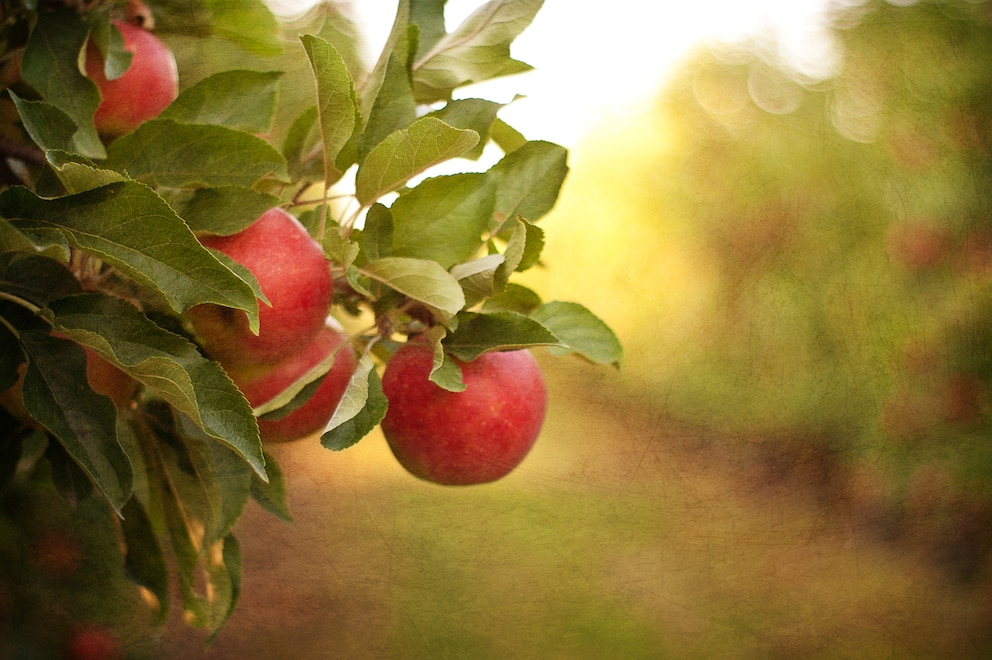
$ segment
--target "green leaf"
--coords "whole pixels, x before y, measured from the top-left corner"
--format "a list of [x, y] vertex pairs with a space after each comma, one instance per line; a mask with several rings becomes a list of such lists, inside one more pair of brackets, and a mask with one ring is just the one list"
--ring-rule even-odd
[[456, 279], [434, 261], [401, 257], [387, 257], [367, 263], [361, 270], [363, 274], [414, 300], [421, 302], [434, 312], [442, 323], [448, 323], [465, 305], [465, 297]]
[[530, 222], [535, 222], [545, 215], [554, 206], [567, 173], [567, 150], [559, 145], [541, 141], [530, 141], [507, 155], [489, 170], [496, 192], [495, 212], [498, 223], [520, 216]]
[[444, 6], [447, 0], [410, 0], [409, 21], [418, 27], [419, 37], [416, 57], [421, 59], [446, 33], [444, 14]]
[[116, 429], [117, 411], [110, 399], [81, 384], [86, 378], [86, 354], [76, 343], [44, 333], [29, 330], [21, 333], [20, 340], [28, 361], [23, 383], [23, 401], [28, 412], [57, 438], [68, 454], [107, 499], [119, 515], [133, 489], [133, 471], [130, 461], [118, 441]]
[[465, 294], [466, 302], [466, 307], [471, 307], [482, 300], [495, 294], [502, 286], [498, 281], [498, 274], [505, 262], [505, 255], [493, 254], [460, 264], [450, 269], [450, 273], [458, 280]]
[[544, 0], [490, 0], [465, 19], [455, 30], [438, 40], [428, 52], [418, 59], [414, 66], [414, 90], [418, 103], [428, 103], [449, 99], [454, 89], [471, 82], [476, 83], [502, 76], [528, 71], [531, 67], [510, 57], [510, 43], [530, 24]]
[[524, 145], [528, 142], [525, 136], [502, 120], [498, 118], [492, 124], [490, 128], [490, 137], [504, 152], [508, 154]]
[[318, 110], [315, 105], [307, 108], [294, 120], [289, 129], [283, 145], [282, 152], [287, 163], [290, 179], [294, 181], [310, 180], [323, 176], [323, 170], [319, 166], [323, 163], [314, 157], [317, 151], [321, 146], [320, 132], [317, 124]]
[[84, 192], [112, 183], [127, 181], [127, 177], [115, 171], [99, 168], [77, 155], [62, 151], [48, 151], [47, 160], [67, 193], [72, 194]]
[[87, 293], [62, 298], [49, 304], [54, 327], [61, 333], [90, 348], [140, 382], [189, 418], [207, 435], [232, 449], [264, 480], [265, 476], [264, 462], [256, 424], [248, 402], [218, 364], [203, 357], [193, 343], [158, 326], [131, 305], [117, 298], [95, 293]]
[[388, 404], [382, 389], [381, 381], [370, 358], [366, 355], [361, 358], [338, 408], [321, 437], [321, 442], [323, 446], [334, 451], [340, 451], [354, 445], [376, 427], [385, 415]]
[[414, 176], [437, 164], [460, 155], [475, 145], [480, 137], [474, 131], [454, 128], [435, 118], [423, 117], [406, 128], [395, 132], [374, 148], [359, 169], [356, 178], [356, 195], [362, 206], [367, 206], [384, 194], [396, 190]]
[[385, 78], [390, 58], [396, 52], [408, 53], [409, 49], [408, 43], [410, 31], [410, 0], [398, 0], [396, 14], [389, 34], [377, 61], [357, 92], [359, 93], [360, 113], [365, 121], [370, 116], [374, 103], [378, 97]]
[[169, 203], [183, 219], [192, 231], [224, 235], [236, 233], [254, 222], [266, 212], [280, 204], [280, 199], [276, 196], [249, 188], [239, 187], [215, 187], [171, 192], [164, 190], [164, 196]]
[[250, 319], [257, 323], [257, 302], [251, 287], [224, 266], [203, 247], [185, 224], [159, 196], [145, 186], [132, 182], [120, 182], [57, 199], [40, 199], [24, 188], [11, 188], [0, 194], [0, 216], [18, 220], [13, 224], [23, 231], [58, 229], [73, 246], [97, 256], [140, 284], [160, 293], [178, 313], [198, 303], [211, 302], [246, 311]]
[[604, 322], [583, 306], [577, 303], [553, 301], [545, 304], [531, 314], [531, 318], [539, 322], [548, 328], [561, 339], [566, 348], [554, 348], [550, 349], [553, 354], [560, 355], [575, 353], [597, 364], [612, 364], [619, 367], [622, 356], [622, 347], [616, 335]]
[[285, 481], [280, 468], [270, 454], [264, 453], [268, 483], [253, 474], [250, 489], [250, 496], [264, 509], [283, 520], [291, 523], [292, 519], [287, 502]]
[[409, 127], [417, 118], [417, 107], [413, 95], [410, 74], [409, 49], [416, 38], [416, 27], [411, 27], [406, 34], [406, 38], [396, 41], [389, 52], [383, 77], [368, 113], [358, 147], [357, 162], [362, 162], [373, 148], [395, 131]]
[[454, 127], [473, 130], [480, 135], [480, 141], [475, 147], [462, 156], [476, 161], [482, 154], [489, 137], [491, 129], [499, 111], [505, 105], [488, 100], [473, 98], [449, 101], [444, 107], [431, 113], [427, 116], [435, 117]]
[[446, 268], [472, 257], [484, 242], [482, 236], [492, 217], [493, 197], [486, 183], [486, 175], [479, 173], [463, 173], [426, 179], [400, 196], [391, 207], [393, 219], [393, 255], [434, 260]]
[[367, 212], [361, 236], [362, 250], [368, 260], [374, 260], [393, 255], [393, 223], [391, 211], [381, 204], [377, 203], [371, 206]]
[[159, 115], [159, 119], [167, 119], [186, 124], [206, 124], [217, 125], [252, 133], [264, 133], [270, 128], [275, 112], [278, 83], [283, 74], [279, 71], [230, 70], [213, 74], [185, 90]]
[[105, 167], [124, 173], [134, 179], [156, 187], [190, 188], [209, 187], [251, 187], [263, 177], [270, 175], [284, 181], [288, 175], [285, 161], [281, 154], [264, 140], [248, 133], [217, 125], [195, 124], [182, 124], [166, 119], [154, 119], [144, 123], [133, 132], [116, 139], [109, 148]]
[[33, 253], [42, 251], [43, 247], [30, 236], [16, 228], [6, 220], [0, 217], [0, 252], [26, 252]]
[[278, 21], [262, 0], [241, 0], [234, 2], [227, 0], [203, 0], [211, 15], [211, 27], [214, 34], [236, 44], [252, 54], [264, 57], [273, 57], [283, 53], [283, 46], [278, 37], [280, 31]]
[[538, 294], [529, 288], [513, 283], [508, 283], [502, 292], [487, 299], [481, 307], [484, 312], [511, 311], [529, 315], [544, 303]]
[[0, 255], [0, 289], [8, 293], [28, 301], [39, 307], [46, 307], [52, 300], [83, 291], [81, 285], [71, 270], [63, 263], [47, 257], [30, 253]]
[[137, 498], [133, 497], [124, 506], [121, 527], [125, 548], [124, 566], [128, 577], [134, 582], [148, 589], [158, 600], [159, 610], [155, 622], [160, 623], [165, 622], [170, 601], [168, 568], [162, 548], [145, 508]]
[[343, 173], [342, 169], [351, 163], [343, 163], [339, 170], [336, 157], [351, 139], [360, 120], [358, 113], [358, 103], [351, 74], [343, 58], [334, 46], [322, 38], [305, 34], [301, 39], [310, 61], [316, 84], [318, 121], [323, 147], [325, 182], [328, 185], [340, 179]]
[[58, 108], [73, 121], [76, 127], [71, 150], [91, 158], [102, 159], [106, 152], [93, 124], [93, 117], [100, 101], [99, 91], [94, 83], [84, 76], [79, 67], [79, 58], [91, 28], [74, 11], [62, 10], [38, 12], [38, 21], [29, 38], [23, 55], [20, 72], [23, 80], [38, 92], [46, 102]]
[[511, 350], [536, 346], [564, 346], [558, 337], [540, 322], [532, 318], [513, 312], [497, 312], [492, 314], [472, 313], [463, 313], [456, 331], [449, 333], [443, 343], [445, 350], [450, 354], [464, 361], [471, 361], [486, 352], [496, 350]]
[[76, 151], [77, 147], [73, 139], [78, 127], [70, 116], [60, 108], [50, 103], [42, 101], [22, 100], [11, 88], [8, 92], [15, 104], [23, 126], [37, 146], [44, 151], [52, 149], [60, 149], [70, 151]]

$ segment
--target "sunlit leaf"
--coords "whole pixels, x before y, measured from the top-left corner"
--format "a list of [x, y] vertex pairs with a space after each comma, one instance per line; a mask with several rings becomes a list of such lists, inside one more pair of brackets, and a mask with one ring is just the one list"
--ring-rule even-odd
[[370, 358], [366, 355], [361, 358], [342, 401], [321, 437], [321, 442], [324, 447], [336, 451], [345, 449], [355, 444], [375, 428], [385, 415], [388, 403], [383, 393], [380, 379]]
[[493, 180], [496, 193], [495, 212], [497, 221], [506, 222], [519, 216], [530, 222], [538, 221], [554, 206], [568, 171], [566, 148], [553, 143], [540, 141], [530, 141], [508, 154], [488, 171]]
[[359, 121], [356, 95], [352, 78], [344, 59], [332, 44], [317, 36], [304, 35], [301, 39], [310, 61], [316, 83], [318, 123], [322, 140], [325, 175], [325, 181], [330, 184], [341, 178], [342, 172], [337, 163], [338, 155], [351, 138]]
[[363, 274], [414, 300], [419, 301], [438, 314], [442, 322], [447, 322], [460, 310], [464, 307], [465, 301], [463, 292], [457, 281], [437, 263], [433, 261], [400, 257], [387, 257], [366, 264], [361, 270]]
[[372, 150], [358, 171], [356, 181], [356, 195], [360, 203], [366, 206], [386, 193], [396, 190], [414, 176], [441, 162], [459, 156], [477, 143], [479, 136], [474, 131], [454, 128], [435, 118], [425, 116], [409, 126], [392, 134]]
[[470, 82], [478, 83], [492, 78], [528, 71], [531, 67], [510, 57], [510, 43], [530, 24], [544, 0], [490, 0], [465, 19], [455, 30], [439, 39], [428, 52], [418, 58], [414, 66], [414, 92], [419, 103], [427, 103], [448, 99], [455, 88]]
[[445, 106], [427, 115], [435, 117], [454, 127], [473, 130], [480, 135], [480, 142], [462, 156], [475, 160], [481, 156], [488, 141], [491, 129], [499, 111], [505, 105], [488, 100], [475, 98], [450, 100]]
[[616, 335], [604, 322], [579, 303], [552, 301], [543, 305], [532, 313], [531, 317], [551, 330], [564, 344], [566, 348], [550, 348], [552, 353], [561, 355], [575, 353], [595, 363], [619, 366], [622, 356], [622, 347]]

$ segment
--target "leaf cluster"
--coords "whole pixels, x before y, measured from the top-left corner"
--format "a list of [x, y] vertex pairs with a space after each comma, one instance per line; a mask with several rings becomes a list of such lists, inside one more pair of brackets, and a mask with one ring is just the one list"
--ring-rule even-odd
[[[426, 335], [435, 347], [434, 381], [452, 391], [464, 388], [455, 358], [468, 361], [487, 351], [542, 346], [603, 364], [619, 364], [621, 350], [613, 331], [579, 303], [548, 301], [510, 279], [540, 263], [545, 232], [536, 224], [554, 205], [568, 170], [564, 147], [527, 139], [497, 118], [502, 103], [454, 94], [466, 85], [529, 68], [509, 56], [509, 45], [540, 9], [540, 0], [490, 0], [451, 32], [445, 28], [443, 0], [402, 0], [381, 56], [368, 71], [358, 70], [327, 7], [320, 6], [299, 24], [280, 25], [259, 0], [237, 4], [207, 0], [197, 3], [164, 1], [155, 5], [159, 35], [168, 43], [206, 53], [216, 41], [242, 53], [243, 67], [227, 67], [227, 57], [204, 58], [196, 80], [184, 80], [181, 94], [160, 116], [107, 144], [92, 123], [100, 93], [77, 64], [90, 41], [106, 53], [108, 69], [126, 70], [129, 58], [111, 21], [117, 8], [110, 2], [85, 11], [23, 4], [2, 31], [3, 63], [19, 62], [19, 69], [3, 81], [0, 184], [0, 389], [24, 405], [3, 419], [18, 446], [44, 446], [33, 460], [50, 462], [55, 483], [70, 502], [98, 492], [120, 517], [129, 575], [158, 598], [163, 617], [168, 600], [167, 546], [175, 560], [183, 607], [194, 624], [218, 631], [238, 600], [241, 558], [231, 529], [249, 498], [288, 519], [281, 475], [260, 444], [254, 411], [218, 363], [205, 357], [184, 314], [194, 305], [215, 304], [244, 312], [257, 331], [258, 305], [267, 303], [251, 273], [199, 244], [198, 234], [233, 234], [276, 205], [294, 211], [324, 248], [336, 279], [334, 313], [366, 323], [352, 339], [362, 358], [345, 396], [321, 439], [332, 450], [351, 446], [378, 425], [387, 407], [376, 370], [403, 336]], [[126, 402], [95, 392], [85, 373], [94, 355], [119, 369], [135, 387]], [[455, 158], [477, 160], [494, 149], [503, 154], [486, 171], [431, 176], [431, 168]], [[307, 103], [297, 103], [301, 78], [313, 92]], [[23, 469], [23, 453], [9, 452], [18, 471]]]

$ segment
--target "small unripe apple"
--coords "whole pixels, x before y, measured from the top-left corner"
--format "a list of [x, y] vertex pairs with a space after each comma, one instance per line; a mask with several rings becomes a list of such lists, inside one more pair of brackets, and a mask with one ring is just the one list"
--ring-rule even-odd
[[259, 418], [258, 423], [261, 439], [266, 442], [283, 442], [303, 438], [323, 429], [334, 413], [346, 389], [356, 366], [356, 356], [345, 333], [332, 325], [327, 325], [307, 344], [297, 352], [273, 365], [242, 365], [228, 368], [228, 374], [244, 394], [250, 405], [256, 407], [270, 401], [334, 353], [333, 365], [310, 398], [302, 405], [280, 418], [273, 419]]
[[425, 342], [413, 340], [401, 347], [390, 359], [384, 372], [382, 384], [389, 406], [381, 428], [396, 458], [412, 475], [444, 485], [466, 485], [495, 481], [512, 471], [526, 456], [539, 434], [545, 415], [547, 400], [546, 386], [538, 364], [528, 350], [488, 352], [469, 362], [455, 361], [461, 367], [465, 391], [459, 392], [447, 391], [429, 380], [433, 362], [433, 350]]
[[273, 364], [295, 353], [319, 332], [325, 321], [333, 293], [332, 275], [321, 246], [291, 214], [278, 207], [268, 211], [247, 228], [233, 235], [201, 237], [202, 245], [222, 252], [252, 272], [271, 305], [259, 302], [259, 334], [252, 334], [245, 312], [214, 304], [199, 305], [189, 310], [189, 317], [207, 354], [225, 366], [241, 364]]
[[132, 60], [128, 69], [118, 78], [107, 80], [104, 70], [104, 59], [98, 48], [91, 43], [87, 49], [85, 70], [88, 77], [98, 86], [102, 100], [93, 118], [98, 132], [104, 135], [115, 137], [130, 132], [142, 123], [159, 115], [178, 96], [178, 68], [172, 51], [152, 33], [140, 27], [121, 21], [114, 21], [113, 25], [121, 32], [125, 51], [132, 53]]

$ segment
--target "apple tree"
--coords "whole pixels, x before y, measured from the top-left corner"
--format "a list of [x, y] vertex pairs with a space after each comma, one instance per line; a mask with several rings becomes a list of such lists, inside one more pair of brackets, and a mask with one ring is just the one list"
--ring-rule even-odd
[[[265, 442], [303, 438], [339, 452], [359, 442], [390, 414], [380, 374], [400, 348], [413, 344], [428, 357], [417, 388], [479, 418], [474, 437], [461, 438], [486, 452], [488, 425], [510, 417], [521, 398], [543, 397], [522, 441], [529, 448], [543, 417], [544, 383], [530, 370], [530, 388], [519, 389], [491, 357], [539, 348], [601, 364], [619, 364], [621, 348], [613, 331], [579, 302], [549, 301], [514, 280], [518, 273], [542, 264], [544, 232], [537, 222], [554, 206], [568, 170], [565, 147], [527, 138], [498, 117], [503, 103], [471, 96], [470, 84], [529, 70], [510, 56], [510, 44], [540, 10], [541, 0], [490, 0], [455, 27], [445, 24], [444, 0], [401, 0], [381, 55], [367, 68], [357, 53], [354, 25], [332, 3], [319, 4], [300, 19], [278, 19], [261, 0], [181, 2], [1, 0], [0, 29], [0, 388], [3, 598], [18, 600], [48, 583], [17, 562], [17, 545], [34, 534], [24, 501], [91, 535], [160, 622], [175, 594], [189, 624], [218, 632], [235, 606], [240, 588], [240, 550], [232, 530], [249, 499], [287, 520], [284, 477], [265, 449]], [[64, 607], [57, 622], [23, 613], [13, 625], [28, 644], [31, 629], [81, 626]], [[503, 412], [482, 411], [486, 387], [467, 377], [484, 370], [506, 400]], [[521, 460], [518, 455], [498, 473], [459, 481], [473, 483], [499, 478]]]

